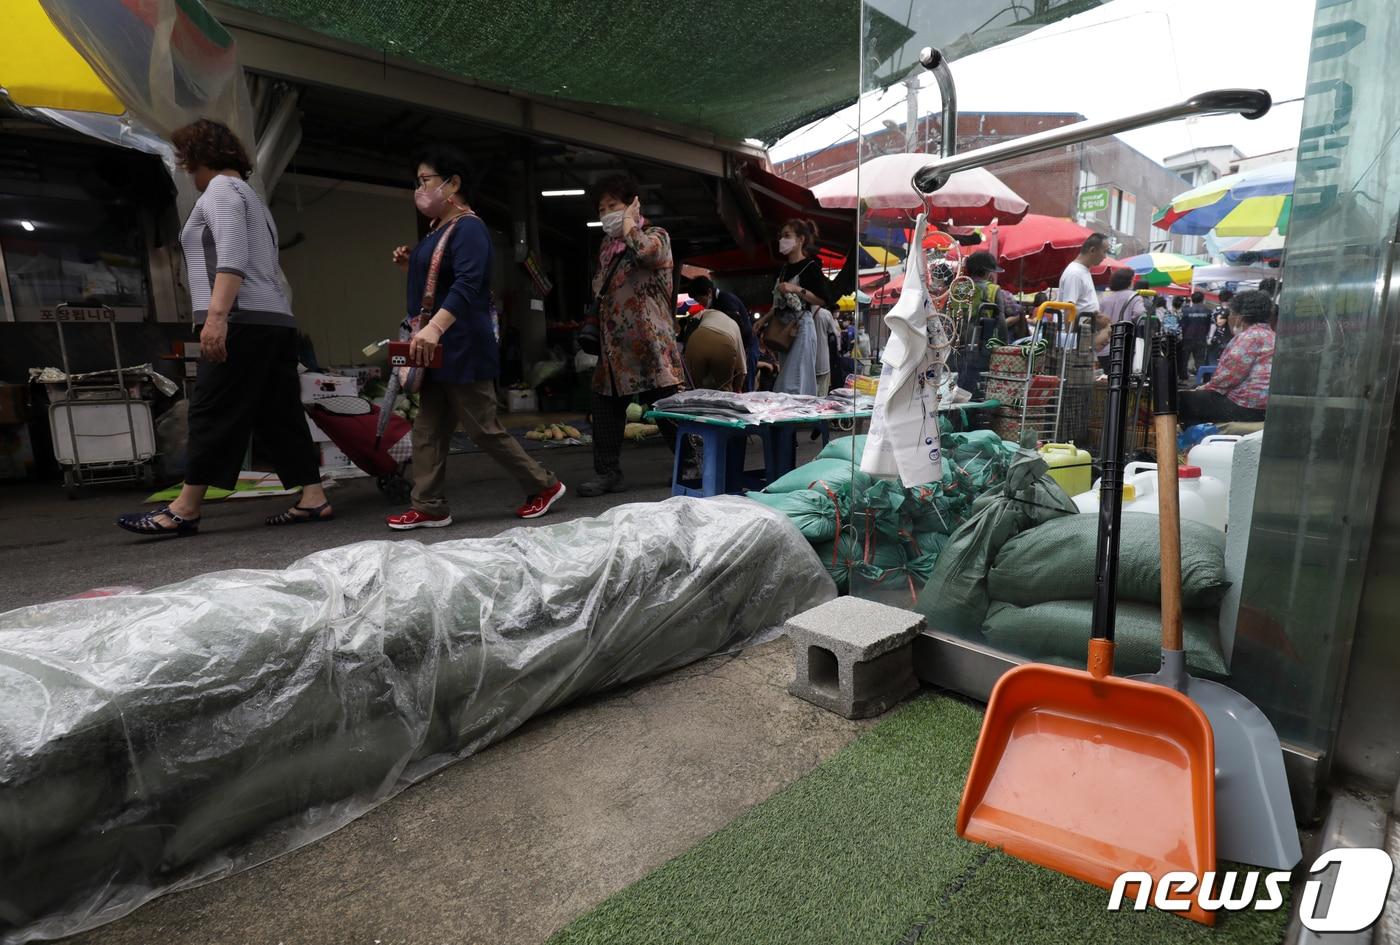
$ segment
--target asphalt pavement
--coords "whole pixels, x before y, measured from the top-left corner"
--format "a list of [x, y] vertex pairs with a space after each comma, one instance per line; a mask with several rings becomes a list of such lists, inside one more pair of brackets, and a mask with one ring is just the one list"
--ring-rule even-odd
[[591, 451], [588, 447], [561, 447], [531, 454], [558, 474], [571, 490], [545, 518], [523, 523], [512, 514], [524, 499], [519, 486], [482, 453], [461, 454], [450, 458], [447, 489], [455, 524], [449, 527], [396, 533], [385, 526], [384, 517], [407, 507], [387, 501], [370, 478], [341, 481], [329, 494], [336, 517], [327, 523], [266, 527], [264, 519], [291, 505], [292, 497], [247, 498], [206, 504], [200, 534], [187, 538], [143, 539], [115, 526], [118, 514], [156, 507], [143, 501], [150, 491], [126, 486], [93, 487], [71, 501], [56, 482], [0, 486], [0, 612], [108, 586], [132, 586], [149, 589], [208, 572], [236, 568], [281, 569], [313, 551], [366, 540], [410, 540], [428, 542], [489, 537], [512, 527], [537, 527], [578, 517], [593, 516], [622, 503], [661, 500], [670, 495], [672, 454], [660, 441], [625, 446], [623, 462], [629, 486], [627, 492], [589, 499], [578, 496], [575, 487], [593, 475]]

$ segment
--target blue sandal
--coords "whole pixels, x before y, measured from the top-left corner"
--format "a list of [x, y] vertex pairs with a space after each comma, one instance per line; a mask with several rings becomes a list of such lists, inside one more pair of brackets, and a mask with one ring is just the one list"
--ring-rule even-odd
[[[116, 524], [125, 530], [148, 537], [163, 537], [167, 536], [184, 537], [197, 534], [200, 518], [187, 519], [175, 513], [167, 505], [153, 511], [142, 513], [131, 513], [119, 516]], [[167, 525], [157, 520], [162, 515], [168, 517], [174, 525]]]

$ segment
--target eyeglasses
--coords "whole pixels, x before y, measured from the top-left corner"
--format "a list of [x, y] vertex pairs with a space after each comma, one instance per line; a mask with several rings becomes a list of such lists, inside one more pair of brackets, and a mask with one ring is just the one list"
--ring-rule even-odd
[[441, 175], [433, 174], [428, 175], [420, 175], [414, 179], [415, 189], [425, 189], [429, 184], [432, 179], [443, 179]]

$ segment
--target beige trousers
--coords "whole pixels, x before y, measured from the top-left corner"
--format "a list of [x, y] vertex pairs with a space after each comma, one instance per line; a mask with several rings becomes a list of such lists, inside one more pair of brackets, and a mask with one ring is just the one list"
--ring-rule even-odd
[[498, 423], [495, 382], [481, 381], [470, 384], [439, 384], [429, 381], [424, 384], [420, 396], [420, 409], [413, 427], [413, 474], [415, 482], [412, 500], [413, 507], [426, 514], [437, 516], [450, 514], [443, 486], [452, 436], [459, 425], [477, 446], [519, 482], [527, 495], [534, 495], [551, 487], [557, 478], [527, 454], [519, 442]]

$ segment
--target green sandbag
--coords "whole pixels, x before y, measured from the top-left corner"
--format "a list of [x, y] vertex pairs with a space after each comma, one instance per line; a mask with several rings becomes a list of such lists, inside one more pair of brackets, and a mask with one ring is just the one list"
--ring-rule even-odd
[[864, 450], [867, 437], [863, 435], [855, 435], [836, 438], [827, 443], [818, 455], [816, 459], [840, 459], [848, 462], [853, 460], [858, 465]]
[[884, 541], [898, 541], [913, 528], [907, 528], [902, 510], [906, 502], [906, 492], [897, 482], [889, 480], [875, 480], [865, 489], [854, 494], [850, 505], [852, 520], [862, 534], [869, 529], [874, 529]]
[[[1093, 600], [1055, 600], [1024, 608], [1001, 602], [992, 603], [982, 631], [988, 644], [1026, 658], [1065, 660], [1081, 668], [1085, 663], [1092, 622]], [[1154, 673], [1160, 668], [1161, 625], [1158, 605], [1119, 601], [1116, 610], [1114, 671], [1118, 675]], [[1184, 612], [1183, 627], [1187, 669], [1191, 675], [1223, 677], [1229, 674], [1220, 649], [1216, 613], [1209, 610], [1188, 610]]]
[[861, 585], [883, 581], [887, 576], [902, 572], [906, 564], [908, 555], [902, 543], [885, 539], [877, 539], [871, 543], [869, 561], [865, 560], [866, 550], [863, 536], [855, 535], [848, 530], [838, 540], [826, 542], [814, 547], [817, 555], [843, 594], [849, 591], [851, 574], [858, 574]]
[[[915, 580], [918, 587], [924, 587], [931, 576], [939, 556], [948, 541], [948, 536], [933, 532], [915, 534], [915, 536], [906, 567]], [[915, 551], [919, 552], [916, 556]]]
[[787, 516], [809, 542], [814, 544], [834, 539], [836, 532], [836, 506], [830, 497], [823, 492], [812, 490], [798, 490], [793, 492], [770, 494], [755, 492], [747, 492], [747, 497]]
[[[1053, 600], [1092, 599], [1094, 595], [1099, 519], [1098, 512], [1065, 516], [1020, 533], [1001, 549], [987, 578], [990, 598], [1025, 607]], [[1117, 587], [1118, 599], [1155, 604], [1160, 602], [1159, 516], [1141, 512], [1122, 512]], [[1181, 520], [1182, 601], [1185, 608], [1217, 608], [1231, 584], [1225, 577], [1223, 532], [1195, 521]]]
[[931, 627], [956, 633], [969, 634], [982, 626], [991, 600], [987, 588], [987, 575], [1001, 548], [1015, 535], [1051, 519], [1078, 512], [1074, 504], [1048, 473], [1048, 467], [1036, 452], [1017, 449], [1001, 487], [976, 498], [971, 517], [956, 530], [938, 557], [934, 571], [919, 598], [918, 608], [928, 619]]
[[850, 497], [853, 487], [858, 490], [865, 490], [873, 481], [871, 477], [859, 471], [851, 462], [837, 459], [819, 459], [798, 467], [767, 486], [763, 491], [769, 494], [777, 494], [814, 488], [820, 491], [826, 491], [814, 483], [824, 483], [825, 488], [841, 496]]

